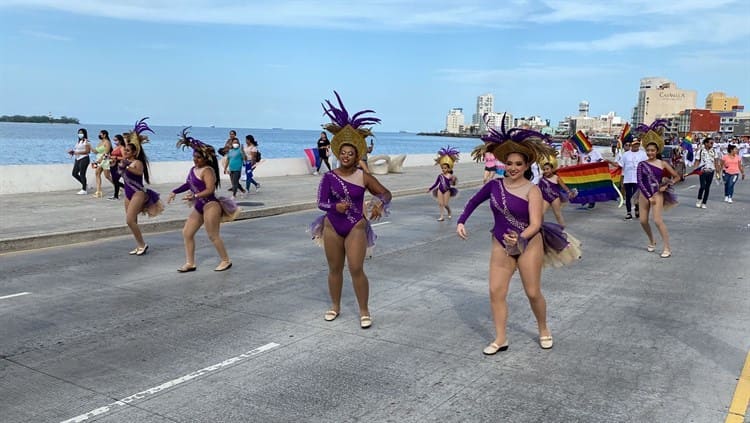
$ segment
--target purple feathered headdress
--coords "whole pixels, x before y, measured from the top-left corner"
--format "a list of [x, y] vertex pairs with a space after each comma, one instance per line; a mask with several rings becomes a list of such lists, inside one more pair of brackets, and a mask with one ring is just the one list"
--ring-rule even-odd
[[133, 130], [128, 133], [127, 138], [127, 144], [133, 144], [136, 148], [136, 157], [139, 156], [142, 144], [149, 142], [148, 136], [143, 133], [148, 132], [155, 133], [145, 122], [150, 117], [145, 117], [135, 122]]
[[640, 134], [640, 135], [644, 135], [650, 131], [653, 131], [661, 135], [668, 127], [667, 123], [669, 122], [665, 119], [656, 119], [651, 125], [641, 124], [637, 126], [633, 131]]
[[323, 125], [324, 129], [334, 134], [331, 144], [333, 150], [336, 155], [339, 155], [340, 147], [344, 144], [349, 144], [355, 147], [360, 158], [366, 153], [367, 149], [365, 141], [365, 137], [372, 136], [371, 129], [364, 126], [380, 123], [380, 118], [362, 116], [365, 114], [375, 112], [372, 110], [364, 110], [356, 113], [350, 117], [338, 93], [334, 91], [339, 107], [334, 106], [329, 100], [325, 100], [325, 104], [322, 104], [325, 114], [331, 119], [331, 123]]
[[176, 146], [180, 147], [184, 150], [186, 148], [190, 148], [198, 152], [205, 158], [209, 161], [216, 161], [216, 153], [214, 147], [190, 136], [189, 135], [189, 131], [190, 127], [185, 127], [182, 131], [180, 138], [177, 142]]
[[[516, 152], [525, 155], [530, 162], [533, 162], [540, 158], [555, 155], [555, 150], [549, 143], [549, 136], [533, 130], [514, 127], [506, 130], [505, 122], [506, 114], [504, 113], [499, 130], [488, 125], [488, 134], [480, 138], [485, 142], [473, 150], [472, 155], [476, 161], [481, 161], [485, 152], [488, 151], [492, 152], [498, 159], [503, 160], [509, 153]], [[487, 122], [485, 114], [485, 124]]]
[[443, 164], [448, 164], [450, 168], [453, 168], [455, 162], [459, 160], [460, 151], [454, 147], [448, 146], [441, 148], [437, 153], [438, 156], [435, 159], [436, 164], [442, 165]]

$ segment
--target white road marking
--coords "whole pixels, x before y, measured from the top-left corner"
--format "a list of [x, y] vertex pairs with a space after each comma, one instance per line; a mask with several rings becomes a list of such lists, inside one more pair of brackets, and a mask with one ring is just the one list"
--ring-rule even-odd
[[251, 357], [279, 346], [281, 345], [273, 342], [267, 344], [219, 363], [196, 371], [176, 379], [164, 383], [160, 385], [135, 394], [83, 414], [61, 422], [66, 423], [82, 422], [90, 418], [110, 412], [115, 408], [124, 406], [135, 401], [143, 399], [149, 396], [197, 378], [207, 374], [248, 359]]
[[4, 296], [0, 296], [0, 300], [5, 299], [7, 299], [22, 296], [32, 294], [29, 292], [20, 292], [22, 293], [18, 293]]
[[377, 226], [388, 224], [392, 222], [389, 221], [385, 221], [383, 222], [375, 223], [370, 226], [374, 226], [372, 227]]
[[683, 191], [693, 189], [698, 185], [691, 185], [687, 187], [682, 189]]

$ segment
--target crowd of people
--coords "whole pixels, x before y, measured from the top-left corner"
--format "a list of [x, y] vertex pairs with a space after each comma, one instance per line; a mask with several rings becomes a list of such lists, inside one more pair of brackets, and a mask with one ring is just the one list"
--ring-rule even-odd
[[[626, 207], [625, 220], [631, 220], [633, 210], [648, 239], [647, 252], [656, 251], [656, 241], [650, 223], [655, 224], [663, 243], [661, 258], [671, 257], [672, 251], [662, 212], [677, 204], [673, 186], [684, 179], [688, 168], [695, 168], [701, 179], [696, 206], [704, 209], [713, 178], [724, 179], [725, 201], [732, 203], [733, 186], [745, 173], [737, 145], [716, 148], [712, 137], [704, 138], [692, 157], [685, 146], [675, 145], [668, 161], [662, 157], [665, 147], [659, 121], [641, 129], [638, 137], [613, 150], [611, 161], [595, 151], [581, 152], [565, 142], [558, 153], [540, 133], [525, 128], [490, 129], [482, 146], [473, 153], [475, 159], [484, 161], [484, 184], [467, 202], [456, 224], [457, 236], [466, 240], [469, 235], [465, 224], [478, 206], [488, 200], [493, 219], [488, 280], [490, 305], [495, 328], [495, 337], [482, 351], [489, 356], [508, 349], [507, 325], [508, 315], [507, 297], [511, 278], [517, 269], [537, 325], [539, 347], [549, 350], [554, 345], [552, 333], [547, 324], [547, 304], [541, 289], [542, 266], [563, 266], [581, 259], [580, 242], [566, 230], [561, 203], [578, 195], [557, 174], [558, 168], [602, 161], [622, 169], [622, 184]], [[328, 269], [328, 288], [331, 304], [323, 314], [323, 320], [330, 322], [340, 317], [345, 263], [350, 274], [359, 310], [359, 326], [366, 330], [374, 324], [369, 305], [369, 281], [364, 269], [365, 260], [377, 239], [370, 222], [388, 214], [392, 195], [367, 169], [364, 159], [373, 147], [366, 142], [371, 133], [369, 126], [379, 122], [378, 118], [362, 116], [370, 111], [360, 112], [350, 117], [337, 94], [339, 104], [323, 106], [332, 122], [324, 127], [334, 136], [330, 141], [323, 131], [318, 143], [320, 162], [328, 168], [319, 181], [317, 206], [323, 213], [310, 224], [309, 231], [314, 241], [324, 248]], [[243, 147], [232, 130], [225, 145], [217, 151], [212, 146], [190, 136], [186, 127], [176, 146], [193, 150], [193, 164], [184, 183], [169, 193], [167, 203], [172, 203], [179, 193], [192, 208], [182, 230], [186, 262], [176, 270], [181, 273], [197, 271], [195, 235], [202, 225], [220, 257], [215, 272], [232, 268], [232, 261], [220, 234], [220, 223], [233, 220], [240, 211], [234, 199], [238, 194], [261, 186], [253, 179], [253, 170], [260, 160], [259, 144], [249, 134]], [[96, 154], [97, 197], [101, 197], [101, 174], [115, 186], [113, 199], [119, 197], [119, 187], [124, 187], [126, 220], [136, 244], [130, 255], [143, 256], [149, 249], [138, 226], [138, 214], [158, 215], [164, 208], [160, 195], [144, 185], [150, 182], [149, 163], [143, 145], [149, 141], [146, 132], [152, 132], [143, 118], [128, 133], [116, 135], [114, 148], [106, 131], [100, 131], [98, 144], [93, 149], [88, 142], [86, 129], [78, 130], [79, 140], [70, 153], [75, 159], [73, 174], [86, 192], [85, 172], [92, 152]], [[450, 202], [458, 193], [454, 167], [461, 153], [449, 146], [439, 150], [435, 162], [441, 167], [434, 184], [426, 190], [437, 199], [440, 222], [453, 218]], [[219, 196], [221, 170], [231, 179], [231, 196]], [[545, 221], [544, 214], [551, 208], [557, 223]], [[245, 187], [239, 185], [242, 169], [247, 177]], [[679, 157], [685, 167], [676, 166], [673, 157]], [[339, 164], [332, 167], [329, 158], [335, 158]], [[368, 191], [372, 197], [368, 202], [364, 196]]]

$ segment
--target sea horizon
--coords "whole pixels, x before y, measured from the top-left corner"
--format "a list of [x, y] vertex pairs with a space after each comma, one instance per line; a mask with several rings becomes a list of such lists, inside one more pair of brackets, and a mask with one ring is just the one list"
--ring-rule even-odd
[[[67, 152], [76, 144], [78, 128], [86, 128], [90, 142], [96, 146], [99, 130], [108, 130], [111, 139], [117, 134], [132, 130], [134, 124], [66, 123], [28, 123], [0, 122], [0, 143], [6, 153], [0, 157], [0, 165], [55, 164], [73, 162]], [[263, 158], [303, 158], [305, 149], [315, 147], [318, 138], [323, 129], [258, 128], [196, 126], [189, 128], [192, 136], [217, 148], [222, 147], [227, 139], [229, 130], [235, 130], [243, 145], [246, 134], [253, 135], [258, 142]], [[470, 151], [481, 142], [475, 138], [464, 138], [417, 135], [413, 132], [379, 132], [376, 125], [373, 129], [375, 148], [372, 155], [421, 154], [435, 154], [440, 148], [450, 145], [465, 153], [464, 160], [470, 160]], [[150, 161], [191, 161], [191, 154], [176, 147], [175, 145], [184, 126], [168, 125], [153, 125], [154, 134], [148, 133], [150, 141], [144, 146]]]

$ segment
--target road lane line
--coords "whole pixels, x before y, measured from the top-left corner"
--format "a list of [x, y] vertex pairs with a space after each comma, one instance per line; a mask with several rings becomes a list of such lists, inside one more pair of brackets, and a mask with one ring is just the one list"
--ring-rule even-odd
[[383, 222], [382, 222], [371, 224], [371, 226], [378, 226], [392, 223], [389, 221], [385, 221]]
[[18, 293], [4, 296], [0, 296], [0, 300], [12, 298], [22, 296], [32, 294], [29, 292], [20, 292], [22, 293]]
[[73, 423], [86, 421], [90, 418], [107, 413], [118, 407], [122, 407], [128, 404], [145, 398], [149, 396], [174, 387], [207, 374], [244, 361], [256, 355], [280, 346], [280, 344], [274, 343], [269, 343], [262, 346], [226, 360], [217, 364], [212, 365], [188, 374], [179, 378], [170, 381], [111, 403], [105, 406], [97, 408], [86, 413], [63, 421], [62, 423]]
[[690, 190], [695, 188], [698, 185], [691, 185], [685, 188], [682, 188], [682, 191]]
[[738, 381], [725, 423], [743, 423], [750, 403], [750, 353], [749, 351]]

